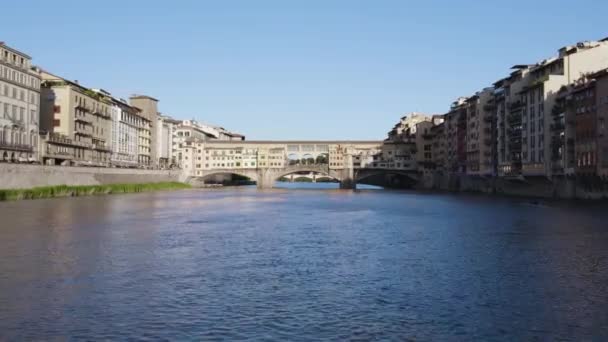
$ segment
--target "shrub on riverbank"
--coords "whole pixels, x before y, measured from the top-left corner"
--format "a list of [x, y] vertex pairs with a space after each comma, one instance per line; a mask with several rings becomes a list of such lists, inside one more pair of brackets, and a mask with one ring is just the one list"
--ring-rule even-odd
[[132, 193], [163, 190], [174, 190], [191, 188], [188, 184], [176, 182], [161, 182], [159, 183], [125, 184], [94, 185], [92, 186], [70, 186], [64, 185], [43, 187], [39, 187], [28, 189], [8, 189], [4, 190], [0, 189], [0, 201], [4, 201], [28, 199], [38, 199], [60, 197], [70, 197], [106, 194]]

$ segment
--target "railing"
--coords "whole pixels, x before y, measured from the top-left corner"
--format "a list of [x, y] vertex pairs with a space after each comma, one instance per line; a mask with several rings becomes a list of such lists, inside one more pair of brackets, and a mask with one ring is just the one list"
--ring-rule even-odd
[[76, 115], [75, 117], [75, 121], [79, 121], [90, 124], [92, 123], [92, 119], [87, 117], [86, 115]]
[[0, 149], [6, 149], [14, 151], [25, 152], [33, 152], [33, 147], [29, 145], [21, 144], [16, 144], [4, 142], [0, 142]]
[[490, 103], [486, 104], [482, 107], [485, 111], [492, 111], [496, 109], [497, 108], [496, 104]]
[[91, 110], [89, 107], [88, 107], [84, 105], [80, 104], [76, 104], [75, 107], [75, 109], [79, 109], [85, 112], [89, 112], [90, 114]]
[[555, 122], [557, 123], [551, 124], [550, 129], [553, 131], [563, 131], [565, 127], [564, 123], [560, 122]]
[[106, 119], [110, 119], [111, 118], [110, 114], [104, 113], [99, 110], [100, 109], [96, 109], [93, 111], [93, 115], [96, 115]]

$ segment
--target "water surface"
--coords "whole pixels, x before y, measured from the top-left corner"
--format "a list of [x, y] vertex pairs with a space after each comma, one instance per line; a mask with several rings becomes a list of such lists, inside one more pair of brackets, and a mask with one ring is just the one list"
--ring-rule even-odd
[[346, 340], [608, 340], [608, 213], [605, 204], [531, 203], [527, 201], [479, 196], [432, 194], [377, 190], [352, 191], [284, 189], [261, 191], [248, 187], [0, 203], [0, 340], [98, 339], [243, 340]]

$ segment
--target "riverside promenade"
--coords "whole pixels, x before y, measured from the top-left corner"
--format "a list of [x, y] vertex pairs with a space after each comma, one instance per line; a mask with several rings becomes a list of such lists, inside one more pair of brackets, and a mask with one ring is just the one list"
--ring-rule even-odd
[[180, 170], [149, 170], [114, 168], [85, 167], [50, 166], [3, 163], [5, 164], [0, 164], [0, 189], [24, 189], [47, 186], [68, 185], [74, 186], [87, 185], [130, 184], [172, 182], [182, 182], [186, 180]]

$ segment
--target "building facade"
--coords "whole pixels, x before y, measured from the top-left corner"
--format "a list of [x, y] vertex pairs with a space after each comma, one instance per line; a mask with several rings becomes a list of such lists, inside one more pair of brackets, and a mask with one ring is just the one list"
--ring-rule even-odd
[[595, 73], [588, 74], [572, 84], [561, 88], [552, 111], [553, 121], [551, 128], [551, 150], [552, 170], [554, 175], [575, 176], [582, 179], [590, 179], [595, 177], [606, 178], [608, 174], [608, 142], [606, 124], [608, 117], [608, 68]]
[[158, 108], [158, 100], [152, 97], [144, 95], [135, 95], [129, 98], [130, 105], [137, 108], [141, 111], [141, 117], [145, 119], [142, 126], [138, 131], [138, 162], [141, 167], [150, 168], [157, 168], [158, 166], [157, 138], [158, 132], [157, 128], [159, 115]]
[[455, 174], [463, 174], [466, 172], [467, 158], [466, 148], [467, 126], [467, 117], [468, 105], [466, 97], [461, 97], [452, 103], [450, 110], [445, 116], [446, 152], [446, 162], [448, 172]]
[[[141, 158], [140, 157], [140, 132], [149, 128], [149, 121], [141, 115], [141, 110], [128, 104], [125, 100], [112, 98], [112, 104], [111, 108], [112, 114], [112, 136], [111, 145], [112, 153], [111, 162], [112, 166], [134, 168], [140, 167]], [[147, 166], [147, 163], [142, 164]]]
[[174, 137], [177, 127], [181, 122], [168, 116], [160, 115], [158, 119], [158, 123], [157, 128], [158, 132], [157, 137], [157, 148], [159, 161], [158, 162], [160, 168], [163, 169], [170, 168], [176, 165], [176, 160], [173, 153], [174, 147]]
[[105, 94], [82, 86], [76, 82], [69, 81], [45, 71], [41, 71], [42, 83], [40, 126], [45, 134], [44, 147], [41, 159], [45, 164], [61, 164], [93, 166], [110, 166], [112, 151], [110, 145], [112, 137], [111, 98]]
[[36, 69], [32, 68], [31, 57], [11, 47], [0, 41], [0, 161], [27, 162], [36, 162], [39, 157], [39, 131], [40, 101], [40, 76]]

